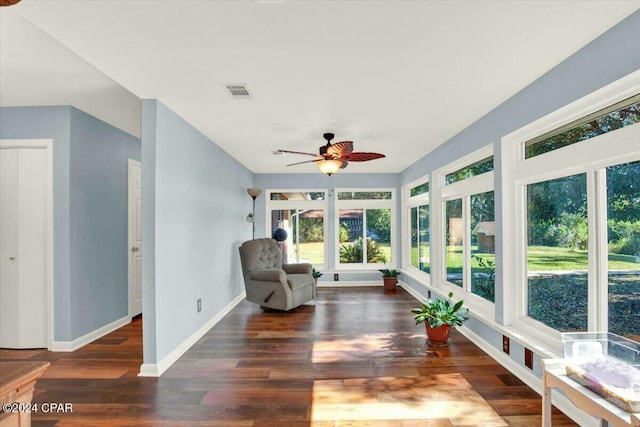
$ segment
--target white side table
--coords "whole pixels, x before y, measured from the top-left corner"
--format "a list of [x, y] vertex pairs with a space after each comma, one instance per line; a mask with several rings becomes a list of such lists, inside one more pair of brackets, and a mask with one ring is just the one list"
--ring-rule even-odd
[[616, 427], [640, 427], [640, 414], [630, 414], [607, 401], [603, 398], [580, 384], [567, 377], [565, 368], [564, 359], [546, 359], [541, 361], [542, 369], [543, 391], [543, 400], [542, 411], [543, 427], [551, 427], [551, 389], [556, 388], [563, 391], [570, 400], [579, 408], [585, 412], [600, 419], [600, 425], [603, 427], [611, 426]]

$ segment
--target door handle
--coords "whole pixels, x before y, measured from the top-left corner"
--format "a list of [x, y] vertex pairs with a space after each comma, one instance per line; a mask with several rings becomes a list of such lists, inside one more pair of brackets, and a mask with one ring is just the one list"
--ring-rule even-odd
[[135, 252], [134, 253], [139, 251], [139, 248], [134, 246], [134, 247], [131, 248], [131, 252]]

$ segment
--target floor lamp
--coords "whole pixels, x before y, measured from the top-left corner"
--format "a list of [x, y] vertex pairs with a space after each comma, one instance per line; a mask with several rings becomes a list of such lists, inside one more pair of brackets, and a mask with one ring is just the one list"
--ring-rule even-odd
[[262, 193], [262, 189], [256, 188], [248, 188], [247, 193], [252, 197], [253, 201], [253, 206], [252, 213], [250, 213], [247, 217], [247, 221], [251, 222], [253, 228], [252, 239], [255, 239], [255, 201], [258, 196]]

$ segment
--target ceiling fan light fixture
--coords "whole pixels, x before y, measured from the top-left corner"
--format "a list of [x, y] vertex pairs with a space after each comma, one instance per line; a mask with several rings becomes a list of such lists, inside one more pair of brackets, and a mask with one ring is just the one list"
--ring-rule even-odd
[[317, 165], [320, 170], [324, 173], [330, 176], [341, 168], [342, 164], [342, 162], [338, 160], [324, 160], [317, 162]]

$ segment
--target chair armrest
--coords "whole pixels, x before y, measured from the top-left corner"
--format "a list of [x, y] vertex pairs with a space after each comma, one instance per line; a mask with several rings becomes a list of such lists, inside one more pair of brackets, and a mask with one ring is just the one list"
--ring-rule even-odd
[[307, 263], [300, 263], [298, 264], [283, 264], [283, 270], [288, 274], [312, 274], [312, 270], [313, 268], [311, 264]]
[[261, 281], [282, 282], [286, 283], [286, 278], [284, 270], [270, 269], [266, 269], [264, 270], [254, 270], [249, 273], [249, 278], [252, 280]]

